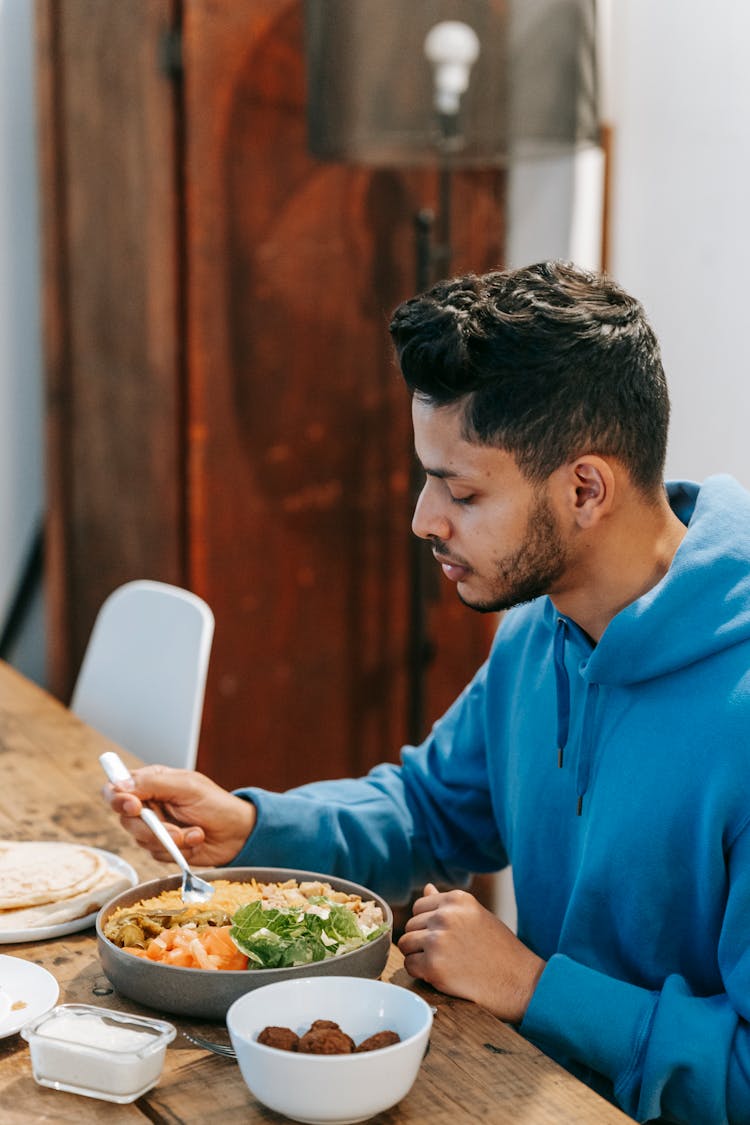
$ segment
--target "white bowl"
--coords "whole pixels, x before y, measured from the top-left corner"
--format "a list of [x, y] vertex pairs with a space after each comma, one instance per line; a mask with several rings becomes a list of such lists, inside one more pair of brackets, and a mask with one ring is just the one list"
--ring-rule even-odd
[[[364, 978], [327, 976], [304, 978], [267, 985], [239, 997], [228, 1010], [226, 1022], [244, 1081], [257, 1100], [269, 1108], [308, 1125], [342, 1125], [366, 1120], [398, 1103], [411, 1089], [426, 1051], [432, 1022], [431, 1008], [419, 995], [395, 984]], [[317, 1018], [335, 1021], [357, 1044], [381, 1030], [397, 1031], [401, 1042], [376, 1050], [340, 1055], [316, 1055], [276, 1049], [257, 1042], [258, 1033], [266, 1026], [288, 1027], [301, 1036]]]

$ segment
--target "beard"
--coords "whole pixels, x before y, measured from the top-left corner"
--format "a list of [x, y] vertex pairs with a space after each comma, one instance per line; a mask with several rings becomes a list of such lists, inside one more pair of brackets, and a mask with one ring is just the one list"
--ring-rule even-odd
[[569, 553], [546, 495], [542, 493], [529, 514], [523, 540], [518, 549], [496, 561], [490, 596], [480, 601], [472, 601], [458, 593], [459, 599], [468, 607], [482, 613], [499, 612], [548, 594], [567, 568]]

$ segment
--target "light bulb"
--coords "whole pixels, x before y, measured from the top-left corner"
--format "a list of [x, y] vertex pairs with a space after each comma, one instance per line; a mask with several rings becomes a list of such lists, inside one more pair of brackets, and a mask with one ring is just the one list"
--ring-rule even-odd
[[434, 69], [434, 105], [439, 114], [458, 115], [461, 96], [468, 87], [471, 67], [479, 55], [480, 41], [475, 31], [465, 22], [448, 20], [434, 25], [427, 34], [424, 41], [424, 53]]

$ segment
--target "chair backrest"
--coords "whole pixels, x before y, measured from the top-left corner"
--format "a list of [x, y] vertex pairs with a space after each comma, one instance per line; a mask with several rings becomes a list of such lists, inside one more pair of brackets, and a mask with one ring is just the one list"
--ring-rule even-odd
[[116, 743], [147, 762], [192, 769], [196, 761], [206, 678], [214, 628], [213, 612], [201, 598], [181, 588], [150, 580], [138, 580], [126, 583], [109, 595], [99, 610], [78, 675], [70, 705], [71, 711]]

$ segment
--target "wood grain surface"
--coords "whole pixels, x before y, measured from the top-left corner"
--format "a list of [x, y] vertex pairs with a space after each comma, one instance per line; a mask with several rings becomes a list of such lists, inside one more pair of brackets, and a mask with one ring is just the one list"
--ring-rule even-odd
[[[575, 1079], [512, 1030], [477, 1005], [440, 994], [413, 981], [404, 971], [402, 958], [394, 946], [384, 976], [396, 985], [418, 989], [437, 1010], [429, 1050], [413, 1089], [397, 1107], [373, 1119], [377, 1125], [460, 1125], [483, 1120], [505, 1125], [609, 1125], [630, 1120]], [[56, 700], [0, 662], [0, 838], [75, 840], [114, 851], [131, 863], [144, 880], [166, 870], [133, 844], [100, 796], [103, 780], [97, 756], [112, 744], [79, 721]], [[199, 1125], [210, 1120], [232, 1125], [285, 1121], [259, 1105], [245, 1086], [236, 1063], [198, 1049], [180, 1034], [168, 1048], [160, 1085], [130, 1105], [123, 1106], [42, 1088], [33, 1079], [27, 1043], [19, 1034], [0, 1040], [0, 1120], [5, 1125], [29, 1125], [33, 1122], [132, 1123], [148, 1121], [162, 1125]], [[157, 1014], [117, 995], [101, 969], [93, 928], [68, 936], [41, 942], [1, 945], [0, 953], [23, 958], [47, 968], [60, 983], [60, 1002], [86, 1003], [151, 1015]], [[179, 1031], [197, 1030], [209, 1037], [221, 1038], [224, 1025], [169, 1017]], [[124, 759], [134, 766], [138, 762], [123, 752]]]

